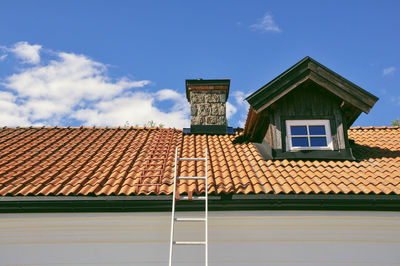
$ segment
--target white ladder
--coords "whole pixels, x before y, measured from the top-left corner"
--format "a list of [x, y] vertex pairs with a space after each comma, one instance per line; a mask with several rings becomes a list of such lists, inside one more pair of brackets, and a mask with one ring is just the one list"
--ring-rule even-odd
[[[207, 149], [205, 149], [205, 158], [178, 158], [178, 148], [176, 148], [175, 155], [175, 168], [174, 173], [173, 196], [172, 206], [171, 225], [170, 245], [169, 260], [169, 266], [172, 266], [173, 248], [174, 245], [205, 245], [205, 265], [208, 266], [208, 183], [207, 179], [208, 175], [207, 166]], [[194, 196], [191, 198], [188, 196], [179, 196], [178, 194], [180, 200], [205, 200], [205, 216], [201, 218], [175, 218], [176, 193], [177, 181], [179, 179], [186, 179], [205, 180], [205, 196]], [[205, 241], [174, 241], [174, 222], [205, 222]], [[177, 171], [178, 161], [205, 161], [205, 176], [193, 176], [188, 177], [182, 176], [177, 177]]]

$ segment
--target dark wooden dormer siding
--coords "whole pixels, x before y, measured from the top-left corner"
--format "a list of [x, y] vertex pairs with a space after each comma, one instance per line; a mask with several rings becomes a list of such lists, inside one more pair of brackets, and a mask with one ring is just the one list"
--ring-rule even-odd
[[[347, 128], [345, 118], [340, 107], [342, 100], [318, 85], [310, 81], [302, 84], [269, 107], [266, 111], [268, 123], [267, 131], [262, 139], [263, 145], [267, 145], [266, 149], [270, 149], [271, 153], [268, 157], [279, 158], [319, 158], [323, 157], [332, 158], [343, 158], [352, 159], [351, 153], [346, 134]], [[334, 152], [330, 151], [308, 151], [286, 152], [286, 120], [314, 120], [329, 119]]]

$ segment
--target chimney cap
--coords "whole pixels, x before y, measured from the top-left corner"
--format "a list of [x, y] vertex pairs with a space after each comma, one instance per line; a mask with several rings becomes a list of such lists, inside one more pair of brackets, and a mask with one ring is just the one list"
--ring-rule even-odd
[[190, 85], [228, 85], [229, 87], [230, 83], [230, 79], [218, 79], [208, 80], [200, 78], [196, 79], [187, 79], [186, 82], [186, 87]]
[[209, 80], [198, 78], [200, 79], [188, 79], [185, 81], [186, 85], [186, 95], [188, 100], [190, 101], [189, 91], [194, 89], [190, 87], [201, 86], [218, 86], [216, 87], [211, 89], [216, 90], [225, 90], [226, 96], [226, 101], [229, 95], [230, 79], [215, 79]]

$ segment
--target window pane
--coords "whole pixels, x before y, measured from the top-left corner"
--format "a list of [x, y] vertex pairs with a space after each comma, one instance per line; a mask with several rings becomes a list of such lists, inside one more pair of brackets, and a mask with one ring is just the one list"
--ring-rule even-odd
[[306, 137], [293, 137], [292, 140], [292, 147], [306, 147], [310, 146], [308, 144], [308, 138]]
[[325, 126], [309, 126], [309, 129], [310, 135], [326, 135]]
[[312, 147], [325, 147], [327, 146], [327, 142], [326, 137], [312, 137], [310, 138], [311, 146]]
[[291, 135], [307, 135], [307, 127], [305, 126], [291, 126]]

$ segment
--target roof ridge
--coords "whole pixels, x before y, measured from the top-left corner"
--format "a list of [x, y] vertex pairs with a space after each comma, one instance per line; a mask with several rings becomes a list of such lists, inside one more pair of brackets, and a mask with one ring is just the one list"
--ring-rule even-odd
[[173, 127], [138, 127], [132, 126], [128, 127], [114, 126], [108, 127], [110, 126], [91, 126], [93, 127], [87, 126], [42, 126], [34, 127], [36, 126], [18, 127], [20, 126], [15, 127], [11, 127], [3, 126], [4, 127], [0, 127], [0, 131], [2, 129], [123, 129], [136, 129], [141, 130], [139, 129], [150, 130], [171, 130], [182, 131], [182, 129], [178, 129]]
[[[124, 130], [166, 130], [183, 131], [183, 129], [176, 128], [172, 127], [133, 127], [135, 126], [127, 127], [123, 127], [119, 126], [117, 127], [99, 126], [95, 126], [91, 127], [87, 126], [78, 126], [74, 127], [68, 126], [46, 126], [36, 127], [32, 126], [26, 127], [12, 127], [2, 126], [4, 127], [0, 127], [0, 131], [2, 129], [106, 129], [115, 130], [115, 129]], [[400, 129], [400, 126], [356, 126], [354, 127], [350, 127], [349, 130], [355, 130], [376, 129]], [[234, 129], [244, 129], [238, 127]]]
[[[0, 130], [9, 129], [16, 130], [21, 129], [19, 130], [28, 129], [43, 129], [47, 130], [54, 129], [81, 129], [104, 130], [152, 130], [150, 131], [163, 130], [168, 131], [172, 130], [176, 132], [183, 132], [183, 129], [181, 129], [170, 127], [133, 127], [135, 126], [127, 127], [102, 127], [98, 126], [90, 127], [83, 126], [77, 127], [65, 126], [59, 127], [61, 126], [44, 127], [46, 126], [40, 127], [11, 127], [3, 126], [5, 127], [0, 127]], [[349, 129], [350, 131], [365, 130], [399, 130], [400, 126], [357, 126], [355, 127], [350, 127]]]
[[400, 126], [368, 126], [360, 127], [362, 126], [358, 126], [354, 127], [350, 127], [349, 130], [363, 130], [370, 129], [368, 130], [383, 129], [391, 129], [395, 130], [400, 129]]

